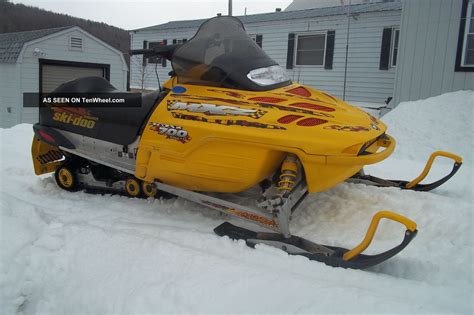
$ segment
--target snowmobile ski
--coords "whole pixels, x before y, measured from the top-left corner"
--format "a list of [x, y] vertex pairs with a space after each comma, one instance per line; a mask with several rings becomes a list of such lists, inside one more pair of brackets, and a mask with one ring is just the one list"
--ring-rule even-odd
[[364, 269], [374, 266], [383, 262], [397, 254], [407, 246], [417, 234], [416, 225], [414, 222], [404, 217], [402, 219], [406, 224], [407, 229], [402, 242], [397, 246], [380, 254], [372, 255], [365, 255], [360, 253], [368, 247], [374, 235], [378, 221], [382, 217], [387, 218], [394, 215], [392, 212], [383, 211], [376, 214], [373, 219], [366, 236], [362, 242], [358, 246], [351, 250], [345, 248], [318, 244], [297, 236], [286, 238], [281, 234], [276, 233], [258, 232], [253, 231], [225, 222], [214, 229], [215, 233], [220, 236], [227, 236], [232, 239], [237, 240], [244, 240], [249, 247], [254, 247], [258, 244], [263, 244], [281, 249], [291, 255], [301, 255], [315, 261], [322, 262], [329, 266], [356, 269]]
[[[399, 180], [389, 180], [370, 175], [366, 175], [361, 171], [347, 180], [347, 182], [358, 183], [362, 183], [368, 185], [380, 187], [397, 187], [402, 189], [418, 191], [430, 191], [442, 185], [457, 173], [462, 164], [462, 157], [448, 152], [440, 151], [436, 151], [431, 154], [422, 172], [418, 177], [411, 181]], [[450, 173], [438, 180], [427, 184], [421, 184], [421, 181], [426, 178], [431, 168], [436, 157], [439, 156], [449, 158], [455, 161]]]

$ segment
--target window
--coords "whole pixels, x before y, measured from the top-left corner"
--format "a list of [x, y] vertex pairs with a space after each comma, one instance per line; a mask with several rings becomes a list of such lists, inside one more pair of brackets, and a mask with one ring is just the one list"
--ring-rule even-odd
[[297, 66], [301, 65], [324, 66], [325, 55], [327, 34], [325, 33], [317, 33], [315, 34], [311, 34], [297, 35], [296, 45], [295, 64]]
[[391, 26], [389, 27], [384, 27], [382, 33], [379, 69], [382, 70], [389, 70], [392, 68], [396, 67], [398, 59], [398, 55], [400, 38], [400, 30], [398, 26]]
[[393, 33], [391, 47], [391, 67], [396, 67], [397, 63], [398, 51], [399, 42], [399, 38], [400, 30], [397, 28], [393, 28]]
[[465, 66], [474, 67], [474, 1], [471, 0], [468, 5], [467, 12], [465, 19], [465, 26], [463, 44], [462, 61], [462, 65]]
[[82, 38], [78, 37], [71, 37], [73, 36], [69, 37], [69, 44], [70, 50], [82, 50], [83, 48]]
[[[148, 63], [153, 64], [158, 64], [162, 63], [161, 57], [153, 56], [152, 57], [148, 57]], [[161, 40], [160, 42], [148, 42], [148, 48], [153, 48], [161, 46], [164, 44]]]
[[181, 44], [186, 42], [188, 40], [186, 39], [173, 39], [173, 44]]
[[249, 36], [252, 40], [256, 42], [259, 47], [262, 47], [262, 42], [263, 36], [259, 34], [249, 34]]
[[474, 0], [464, 0], [461, 13], [460, 27], [459, 31], [456, 61], [455, 71], [474, 71]]

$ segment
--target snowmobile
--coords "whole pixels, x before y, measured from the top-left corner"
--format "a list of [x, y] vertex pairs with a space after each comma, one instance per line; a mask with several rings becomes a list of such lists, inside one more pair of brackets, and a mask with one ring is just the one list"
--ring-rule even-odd
[[[284, 70], [274, 61], [248, 36], [241, 21], [232, 17], [215, 17], [203, 23], [194, 37], [185, 43], [131, 51], [134, 55], [171, 61], [173, 69], [170, 79], [157, 91], [137, 96], [138, 106], [46, 106], [40, 108], [40, 122], [34, 125], [32, 152], [34, 168], [37, 175], [54, 172], [58, 186], [72, 192], [80, 189], [111, 193], [122, 193], [132, 197], [155, 197], [164, 193], [180, 197], [258, 225], [272, 232], [254, 231], [225, 222], [213, 230], [217, 235], [246, 240], [247, 245], [265, 244], [279, 248], [292, 255], [300, 255], [337, 267], [363, 269], [380, 263], [395, 255], [407, 246], [417, 233], [416, 222], [388, 210], [375, 213], [363, 242], [351, 249], [318, 244], [291, 234], [289, 224], [297, 208], [308, 194], [324, 191], [346, 181], [386, 187], [425, 191], [436, 188], [453, 176], [462, 164], [462, 157], [442, 151], [433, 153], [421, 175], [412, 181], [388, 180], [364, 174], [363, 166], [384, 161], [395, 149], [395, 139], [386, 133], [387, 127], [379, 119], [328, 94], [290, 80]], [[397, 221], [406, 227], [404, 238], [398, 246], [377, 255], [361, 254], [370, 245], [381, 219]], [[108, 81], [97, 77], [87, 77], [64, 83], [51, 93], [112, 93], [117, 91]], [[431, 184], [419, 184], [429, 172], [434, 159], [440, 155], [454, 160], [453, 170], [443, 178]], [[246, 191], [258, 187], [259, 196], [250, 206], [226, 197]]]

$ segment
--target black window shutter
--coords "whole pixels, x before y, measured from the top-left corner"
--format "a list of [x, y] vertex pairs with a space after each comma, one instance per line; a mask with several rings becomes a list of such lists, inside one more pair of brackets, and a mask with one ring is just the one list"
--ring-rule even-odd
[[289, 69], [293, 69], [294, 52], [295, 44], [295, 34], [293, 33], [289, 33], [288, 38], [287, 58], [286, 68]]
[[256, 42], [259, 47], [262, 47], [263, 37], [263, 35], [256, 35]]
[[325, 69], [332, 69], [333, 67], [334, 44], [335, 42], [335, 30], [331, 30], [327, 32], [327, 40], [325, 60]]
[[173, 39], [172, 43], [175, 44], [177, 43], [177, 39]]
[[392, 28], [384, 28], [383, 31], [381, 48], [380, 61], [379, 69], [382, 70], [387, 70], [389, 69], [390, 57], [391, 41], [392, 33]]
[[[161, 59], [162, 63], [162, 67], [166, 67], [167, 63], [167, 62], [166, 58], [162, 57]], [[162, 41], [164, 46], [168, 45], [167, 44], [167, 40], [166, 39]]]
[[[144, 54], [143, 57], [142, 65], [144, 68], [147, 64], [147, 59]], [[147, 41], [143, 41], [143, 49], [147, 49], [148, 47], [148, 43]]]
[[183, 43], [187, 42], [187, 39], [185, 37], [182, 41]]

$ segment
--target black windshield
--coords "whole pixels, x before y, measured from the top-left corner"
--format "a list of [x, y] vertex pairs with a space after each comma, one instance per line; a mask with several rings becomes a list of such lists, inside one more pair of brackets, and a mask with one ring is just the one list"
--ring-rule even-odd
[[[203, 23], [194, 37], [174, 52], [172, 59], [173, 68], [178, 77], [178, 82], [184, 84], [194, 84], [256, 91], [273, 89], [291, 84], [283, 69], [280, 73], [278, 64], [267, 55], [247, 34], [241, 21], [236, 18], [227, 16], [213, 18]], [[278, 72], [273, 71], [271, 80], [261, 84], [256, 80], [249, 79], [249, 72], [256, 69], [271, 67]], [[266, 71], [264, 75], [268, 75]]]

